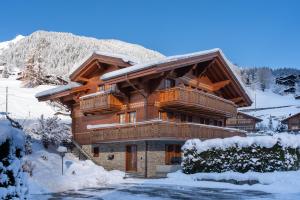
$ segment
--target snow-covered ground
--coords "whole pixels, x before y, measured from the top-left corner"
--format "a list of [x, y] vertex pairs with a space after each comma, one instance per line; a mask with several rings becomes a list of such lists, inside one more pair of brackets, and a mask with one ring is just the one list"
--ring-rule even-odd
[[[265, 109], [247, 112], [246, 113], [260, 118], [264, 120], [263, 121], [262, 123], [266, 126], [268, 126], [270, 120], [270, 116], [271, 114], [272, 118], [273, 127], [276, 128], [279, 122], [289, 116], [297, 113], [300, 112], [300, 100], [296, 100], [292, 94], [284, 95], [284, 96], [277, 94], [274, 93], [270, 90], [263, 91], [259, 90], [253, 91], [254, 90], [250, 90], [253, 101], [253, 104], [249, 107], [241, 108], [240, 110], [248, 109], [261, 108], [271, 108], [269, 109]], [[275, 108], [277, 107], [281, 107], [283, 108]], [[256, 105], [255, 103], [256, 100]]]
[[50, 117], [54, 115], [55, 110], [45, 102], [40, 102], [35, 98], [35, 94], [42, 91], [53, 88], [55, 86], [49, 86], [45, 85], [39, 86], [35, 88], [28, 88], [22, 87], [21, 81], [16, 80], [14, 76], [8, 79], [4, 78], [0, 78], [0, 112], [3, 115], [6, 109], [6, 87], [8, 87], [8, 112], [10, 116], [16, 119], [24, 119], [22, 120], [30, 119], [30, 120], [39, 118], [42, 114], [46, 117]]
[[[235, 172], [213, 173], [200, 173], [189, 175], [184, 174], [179, 171], [177, 172], [168, 174], [168, 178], [164, 179], [150, 180], [146, 181], [149, 183], [156, 184], [168, 184], [186, 186], [202, 187], [213, 188], [219, 188], [241, 190], [246, 190], [261, 191], [271, 193], [285, 194], [298, 193], [300, 199], [300, 171], [278, 172], [267, 173], [249, 172], [243, 174]], [[259, 183], [251, 185], [247, 184], [240, 185], [229, 183], [222, 182], [225, 180], [249, 181], [258, 181]]]
[[28, 177], [29, 190], [31, 194], [35, 194], [48, 193], [58, 192], [70, 190], [76, 190], [84, 188], [95, 187], [103, 187], [112, 184], [118, 184], [126, 182], [123, 178], [125, 174], [123, 172], [115, 170], [113, 171], [107, 171], [102, 167], [95, 164], [89, 160], [84, 161], [80, 160], [71, 153], [67, 153], [64, 159], [64, 175], [62, 175], [62, 164], [61, 157], [55, 149], [45, 150], [42, 145], [37, 142], [33, 142], [33, 153], [24, 157], [24, 161], [31, 161], [34, 166], [33, 173], [32, 177]]

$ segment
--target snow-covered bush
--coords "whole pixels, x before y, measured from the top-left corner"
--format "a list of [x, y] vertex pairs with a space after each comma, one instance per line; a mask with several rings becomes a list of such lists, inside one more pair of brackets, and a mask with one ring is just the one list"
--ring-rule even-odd
[[30, 160], [26, 160], [22, 166], [23, 171], [28, 173], [32, 178], [33, 175], [33, 170], [35, 167], [35, 166]]
[[21, 130], [12, 127], [7, 120], [2, 120], [0, 123], [0, 199], [26, 199], [28, 191], [27, 187], [26, 176], [22, 169], [22, 163], [21, 159], [24, 153], [24, 135]]
[[182, 164], [183, 172], [188, 174], [200, 172], [219, 172], [232, 171], [244, 173], [249, 171], [264, 172], [298, 170], [300, 166], [300, 135], [284, 134], [279, 134], [272, 136], [238, 137], [227, 138], [223, 139], [214, 139], [203, 141], [198, 139], [188, 140], [183, 147], [183, 153], [184, 155]]
[[280, 122], [279, 122], [276, 128], [276, 132], [280, 133], [283, 132], [287, 131], [288, 129], [287, 125]]
[[69, 142], [71, 137], [70, 131], [70, 127], [65, 124], [60, 122], [60, 119], [56, 116], [47, 118], [45, 119], [42, 115], [39, 120], [37, 126], [28, 131], [34, 134], [36, 134], [41, 136], [41, 140], [46, 149], [50, 144], [57, 146], [61, 143], [64, 142]]
[[30, 135], [26, 135], [25, 139], [25, 143], [24, 148], [25, 146], [25, 154], [27, 155], [32, 153], [32, 139]]

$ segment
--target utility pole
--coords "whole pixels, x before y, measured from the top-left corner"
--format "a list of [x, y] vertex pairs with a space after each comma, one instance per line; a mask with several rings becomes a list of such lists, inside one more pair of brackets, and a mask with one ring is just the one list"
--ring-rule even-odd
[[8, 87], [6, 87], [6, 116], [8, 116]]

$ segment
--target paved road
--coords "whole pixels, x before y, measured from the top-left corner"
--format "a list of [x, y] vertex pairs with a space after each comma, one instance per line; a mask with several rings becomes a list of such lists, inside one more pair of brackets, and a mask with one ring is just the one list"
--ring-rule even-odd
[[91, 188], [83, 189], [75, 191], [69, 191], [58, 193], [47, 194], [41, 195], [36, 195], [32, 194], [29, 199], [37, 200], [41, 200], [48, 199], [52, 200], [84, 199], [113, 200], [158, 200], [193, 200], [197, 199], [206, 200], [235, 200], [233, 199], [246, 200], [260, 199], [271, 200], [275, 199], [292, 200], [300, 200], [300, 194], [283, 195], [279, 195], [256, 191], [234, 190], [205, 188], [168, 185], [160, 185], [138, 184], [127, 184], [125, 185], [117, 185], [108, 187], [98, 188]]

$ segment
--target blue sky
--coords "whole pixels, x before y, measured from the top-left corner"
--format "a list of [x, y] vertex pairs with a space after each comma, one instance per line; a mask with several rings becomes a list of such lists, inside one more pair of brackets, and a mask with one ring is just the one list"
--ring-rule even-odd
[[300, 1], [296, 0], [279, 1], [275, 0], [254, 0], [250, 1], [242, 0], [181, 0], [126, 0], [95, 1], [91, 0], [46, 0], [42, 1], [38, 0], [0, 1], [0, 41], [10, 40], [18, 34], [27, 35], [37, 30], [43, 30], [65, 32], [69, 32], [79, 35], [95, 37], [100, 39], [111, 38], [123, 40], [128, 42], [140, 44], [148, 48], [156, 50], [166, 55], [174, 55], [219, 47], [235, 63], [241, 66], [294, 67], [300, 69]]

